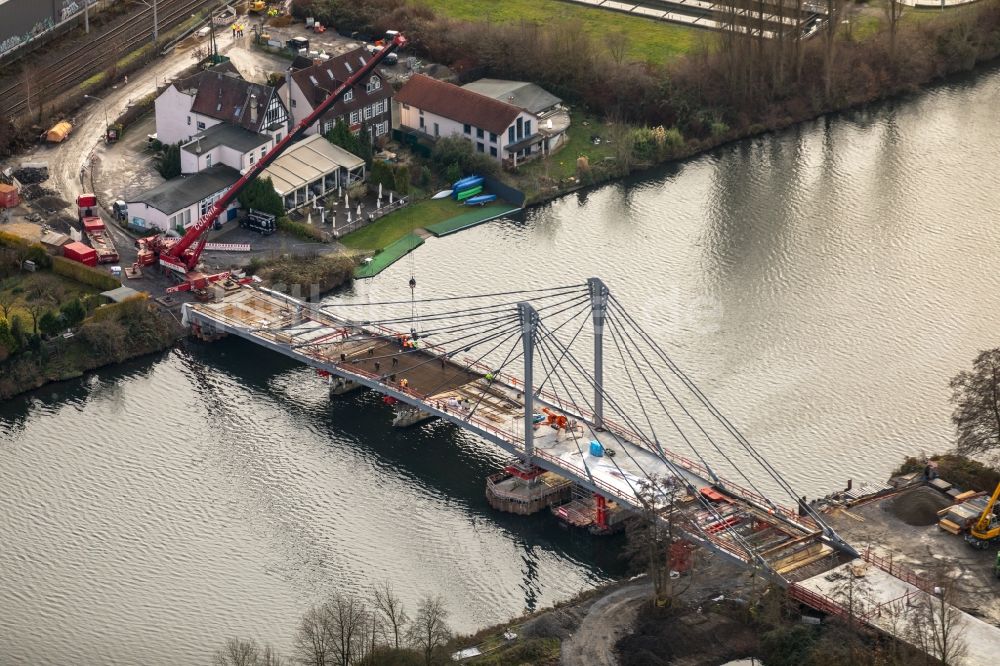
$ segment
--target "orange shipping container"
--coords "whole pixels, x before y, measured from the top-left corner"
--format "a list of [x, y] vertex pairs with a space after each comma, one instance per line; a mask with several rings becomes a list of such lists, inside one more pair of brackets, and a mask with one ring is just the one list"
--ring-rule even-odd
[[16, 207], [19, 203], [19, 198], [17, 190], [14, 186], [0, 183], [0, 208], [11, 208]]

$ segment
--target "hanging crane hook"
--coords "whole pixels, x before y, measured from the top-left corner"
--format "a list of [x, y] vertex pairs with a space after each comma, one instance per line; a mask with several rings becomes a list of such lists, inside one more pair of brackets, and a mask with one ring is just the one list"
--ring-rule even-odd
[[415, 292], [416, 282], [415, 278], [411, 273], [411, 277], [408, 283], [411, 291], [411, 326], [410, 333], [413, 340], [418, 338], [415, 326]]

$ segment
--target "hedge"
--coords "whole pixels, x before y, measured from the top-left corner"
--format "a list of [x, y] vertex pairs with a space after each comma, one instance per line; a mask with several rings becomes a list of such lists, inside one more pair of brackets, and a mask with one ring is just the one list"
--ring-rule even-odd
[[52, 272], [104, 291], [115, 289], [121, 286], [121, 282], [107, 273], [63, 257], [53, 257]]
[[0, 231], [0, 246], [12, 248], [28, 248], [31, 244], [26, 239], [11, 233]]
[[135, 314], [137, 310], [145, 308], [145, 304], [148, 300], [148, 295], [144, 293], [140, 293], [129, 297], [120, 302], [114, 303], [108, 303], [95, 310], [90, 317], [90, 321], [106, 321], [110, 320], [117, 321]]
[[298, 222], [293, 221], [287, 217], [282, 217], [277, 219], [277, 225], [278, 229], [288, 232], [304, 240], [311, 240], [321, 242], [326, 242], [325, 234], [319, 229], [313, 226]]

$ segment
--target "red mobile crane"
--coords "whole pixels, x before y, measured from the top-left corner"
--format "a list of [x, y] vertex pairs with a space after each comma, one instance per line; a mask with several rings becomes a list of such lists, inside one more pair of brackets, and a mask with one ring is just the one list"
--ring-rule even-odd
[[391, 42], [368, 59], [365, 64], [327, 97], [282, 140], [254, 165], [222, 195], [206, 213], [179, 239], [156, 235], [137, 240], [138, 258], [134, 267], [154, 265], [158, 261], [160, 265], [184, 276], [184, 282], [167, 290], [176, 292], [204, 288], [207, 284], [228, 278], [229, 272], [212, 275], [204, 275], [195, 271], [201, 254], [207, 241], [207, 232], [233, 199], [311, 125], [321, 117], [341, 96], [374, 70], [383, 59], [396, 49], [405, 45], [407, 41], [403, 35], [397, 33]]

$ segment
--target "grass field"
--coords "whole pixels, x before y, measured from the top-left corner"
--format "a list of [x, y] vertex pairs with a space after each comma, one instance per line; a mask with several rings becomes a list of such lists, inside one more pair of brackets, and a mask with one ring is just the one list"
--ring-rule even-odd
[[416, 229], [451, 218], [463, 212], [462, 208], [451, 198], [439, 200], [427, 200], [416, 203], [388, 215], [369, 225], [342, 238], [341, 241], [347, 248], [370, 251], [381, 249], [406, 236]]
[[604, 45], [604, 37], [609, 31], [620, 30], [629, 36], [627, 58], [642, 62], [663, 62], [689, 52], [701, 44], [714, 42], [715, 32], [640, 17], [609, 10], [592, 8], [557, 0], [413, 0], [418, 4], [428, 6], [441, 15], [469, 21], [490, 21], [500, 23], [526, 21], [549, 24], [559, 20], [579, 20], [588, 34], [599, 44]]
[[[98, 290], [71, 279], [46, 271], [30, 273], [26, 272], [17, 274], [0, 281], [0, 302], [13, 304], [9, 316], [18, 315], [27, 327], [31, 327], [31, 316], [26, 308], [28, 299], [34, 287], [42, 284], [45, 288], [45, 292], [54, 299], [51, 309], [56, 309], [61, 305], [75, 298], [98, 293]], [[0, 317], [4, 313], [0, 309]]]

